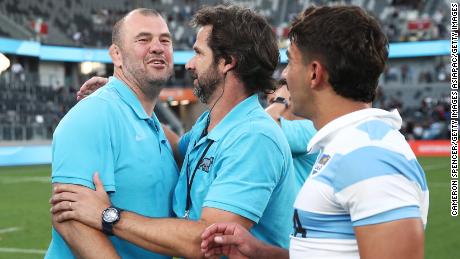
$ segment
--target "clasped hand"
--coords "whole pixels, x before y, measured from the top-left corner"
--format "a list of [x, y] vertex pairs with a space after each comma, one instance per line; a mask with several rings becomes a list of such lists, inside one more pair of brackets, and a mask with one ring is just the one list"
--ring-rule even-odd
[[54, 184], [53, 191], [50, 201], [52, 207], [50, 210], [53, 216], [54, 220], [60, 223], [70, 220], [75, 220], [94, 228], [101, 230], [102, 228], [102, 224], [101, 217], [103, 210], [109, 207], [111, 203], [108, 195], [105, 190], [97, 172], [93, 176], [95, 190], [83, 186], [71, 184]]

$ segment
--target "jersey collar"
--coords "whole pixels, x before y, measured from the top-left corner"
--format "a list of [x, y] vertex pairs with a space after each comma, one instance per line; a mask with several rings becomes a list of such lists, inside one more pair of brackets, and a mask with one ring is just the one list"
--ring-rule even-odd
[[136, 95], [125, 82], [117, 78], [112, 76], [113, 77], [109, 77], [109, 83], [114, 86], [114, 87], [119, 94], [122, 100], [130, 106], [130, 107], [135, 113], [138, 117], [140, 119], [148, 119], [150, 118], [145, 111], [140, 101]]
[[337, 118], [333, 120], [328, 123], [316, 133], [310, 141], [307, 148], [309, 153], [313, 153], [317, 152], [330, 142], [338, 131], [343, 128], [368, 118], [373, 118], [380, 119], [392, 126], [393, 129], [400, 130], [402, 123], [402, 119], [398, 111], [395, 109], [390, 112], [381, 109], [373, 108], [367, 108], [350, 113]]
[[[261, 108], [258, 98], [257, 94], [254, 94], [242, 101], [233, 108], [208, 134], [208, 138], [217, 141], [223, 137], [233, 128], [247, 119], [247, 115], [255, 109]], [[203, 128], [204, 129], [206, 123], [206, 119], [202, 120], [204, 125]]]

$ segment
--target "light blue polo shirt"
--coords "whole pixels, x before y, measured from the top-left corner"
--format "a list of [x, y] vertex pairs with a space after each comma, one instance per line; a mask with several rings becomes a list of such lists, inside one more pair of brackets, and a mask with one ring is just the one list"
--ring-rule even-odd
[[191, 206], [190, 219], [199, 220], [203, 206], [215, 208], [231, 212], [249, 219], [255, 223], [251, 231], [256, 237], [268, 243], [282, 247], [287, 248], [292, 227], [293, 203], [295, 197], [294, 186], [294, 175], [291, 155], [288, 143], [281, 129], [263, 109], [259, 103], [257, 95], [252, 95], [232, 109], [207, 135], [201, 138], [207, 122], [208, 112], [204, 113], [188, 134], [179, 141], [180, 150], [187, 150], [174, 196], [174, 210], [178, 217], [183, 217], [185, 213], [187, 192], [187, 167], [191, 176], [197, 164], [210, 142], [214, 141], [207, 152], [199, 166], [193, 181], [191, 189]]
[[316, 130], [311, 120], [287, 120], [280, 116], [280, 121], [281, 127], [288, 141], [291, 151], [294, 166], [297, 189], [298, 191], [302, 187], [307, 177], [309, 176], [313, 166], [317, 158], [318, 153], [308, 154], [307, 149], [308, 144], [312, 137], [316, 134]]
[[[155, 115], [149, 118], [137, 97], [126, 84], [114, 77], [110, 77], [108, 84], [78, 103], [60, 122], [53, 135], [52, 156], [52, 182], [77, 184], [93, 188], [92, 176], [94, 172], [98, 171], [113, 204], [118, 207], [149, 217], [170, 217], [174, 216], [172, 209], [172, 194], [178, 178], [178, 169], [173, 157], [172, 150]], [[150, 252], [116, 237], [110, 237], [111, 241], [122, 258], [171, 258]], [[51, 243], [45, 258], [74, 258], [69, 248], [59, 234], [53, 229]]]

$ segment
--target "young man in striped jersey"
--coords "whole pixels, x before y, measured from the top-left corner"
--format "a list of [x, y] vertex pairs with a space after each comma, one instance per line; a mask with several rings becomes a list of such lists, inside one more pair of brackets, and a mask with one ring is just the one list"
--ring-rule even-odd
[[294, 204], [295, 214], [294, 218], [295, 228], [291, 239], [289, 251], [265, 244], [255, 239], [237, 224], [219, 223], [208, 228], [203, 234], [202, 250], [206, 256], [225, 254], [232, 258], [250, 257], [255, 258], [423, 258], [424, 248], [424, 227], [427, 221], [428, 205], [428, 192], [425, 175], [409, 146], [399, 131], [402, 119], [396, 110], [391, 112], [371, 108], [379, 78], [385, 66], [388, 55], [388, 42], [377, 21], [358, 7], [343, 6], [339, 7], [309, 7], [294, 20], [289, 35], [291, 42], [288, 52], [289, 63], [284, 72], [294, 103], [294, 113], [312, 120], [318, 131], [309, 144], [309, 152], [319, 152], [319, 156], [309, 177], [300, 191]]

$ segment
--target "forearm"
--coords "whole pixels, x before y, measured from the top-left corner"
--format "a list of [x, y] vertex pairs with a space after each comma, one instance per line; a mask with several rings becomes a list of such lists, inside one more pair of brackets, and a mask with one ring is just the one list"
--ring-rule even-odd
[[200, 248], [201, 238], [201, 234], [208, 225], [199, 221], [193, 221], [180, 219], [160, 218], [147, 218], [131, 212], [122, 212], [121, 219], [114, 227], [114, 234], [123, 239], [149, 250], [159, 253], [173, 256], [191, 258], [201, 258], [202, 254]]
[[105, 234], [97, 230], [87, 226], [79, 222], [71, 220], [61, 223], [53, 222], [54, 228], [58, 231], [69, 246], [76, 257], [88, 259], [95, 258], [120, 258], [117, 253], [112, 244]]
[[280, 118], [282, 114], [285, 110], [286, 109], [284, 105], [277, 103], [276, 103], [269, 105], [265, 110], [280, 126]]

